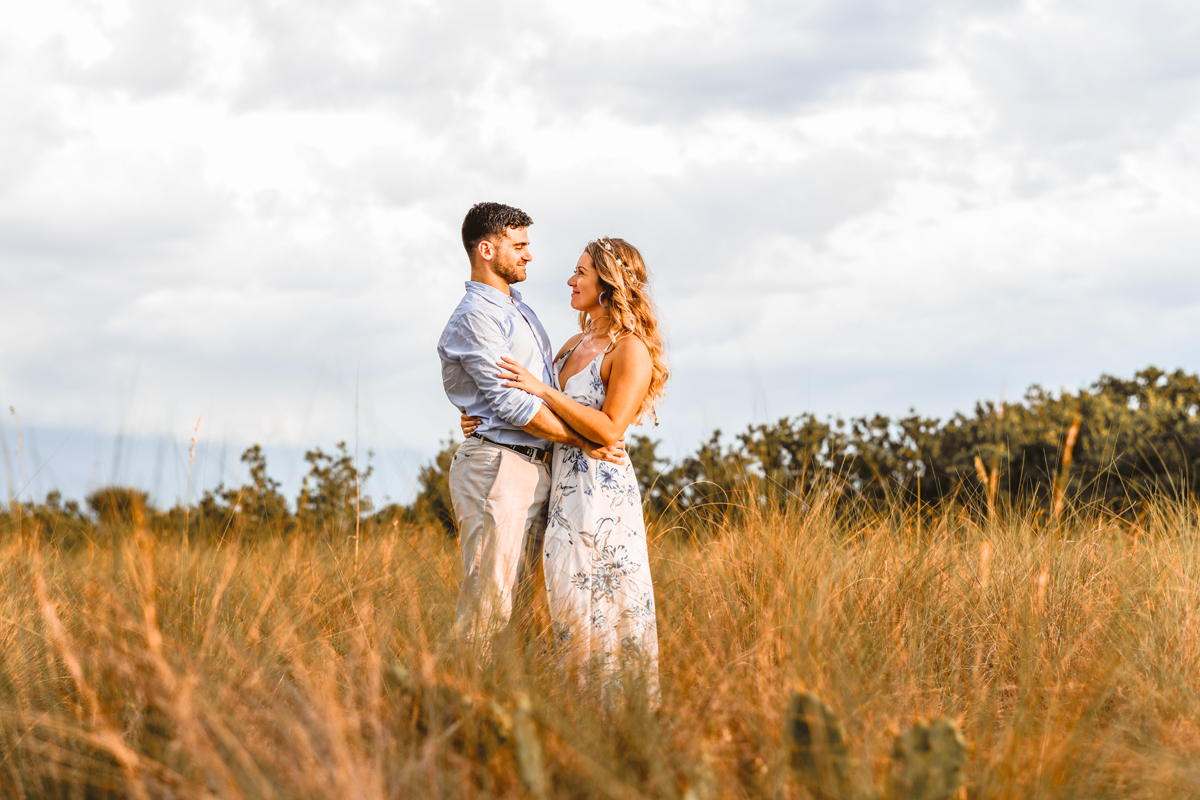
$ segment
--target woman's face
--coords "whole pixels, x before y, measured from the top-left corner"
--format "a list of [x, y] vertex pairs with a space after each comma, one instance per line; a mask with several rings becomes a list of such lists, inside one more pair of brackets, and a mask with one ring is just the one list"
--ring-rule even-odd
[[575, 271], [566, 283], [572, 288], [571, 307], [576, 310], [588, 312], [599, 311], [602, 307], [600, 302], [601, 284], [591, 256], [585, 251], [578, 260]]

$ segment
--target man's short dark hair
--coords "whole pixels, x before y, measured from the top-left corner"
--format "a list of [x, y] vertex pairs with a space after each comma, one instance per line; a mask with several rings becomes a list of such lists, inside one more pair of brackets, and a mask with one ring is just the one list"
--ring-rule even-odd
[[469, 254], [473, 252], [479, 242], [497, 236], [505, 236], [507, 229], [526, 228], [533, 224], [533, 220], [520, 209], [499, 203], [491, 202], [482, 202], [473, 206], [465, 216], [462, 226], [462, 243]]

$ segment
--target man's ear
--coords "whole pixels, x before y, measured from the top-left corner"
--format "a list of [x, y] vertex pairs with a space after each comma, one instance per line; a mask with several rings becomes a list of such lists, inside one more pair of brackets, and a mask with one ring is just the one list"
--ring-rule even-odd
[[491, 261], [495, 255], [495, 249], [493, 245], [488, 239], [482, 239], [477, 246], [477, 252], [482, 259]]

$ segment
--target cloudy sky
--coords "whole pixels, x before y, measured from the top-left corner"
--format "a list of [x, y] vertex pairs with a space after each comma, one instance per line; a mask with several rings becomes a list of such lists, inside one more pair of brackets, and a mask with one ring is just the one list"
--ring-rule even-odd
[[1077, 389], [1104, 372], [1126, 375], [1148, 364], [1200, 369], [1200, 5], [1179, 0], [1064, 2], [611, 0], [601, 3], [374, 0], [44, 1], [8, 6], [0, 32], [0, 393], [6, 490], [37, 498], [56, 485], [75, 497], [111, 480], [150, 488], [160, 504], [242, 474], [236, 456], [253, 441], [267, 444], [273, 473], [295, 491], [303, 448], [343, 441], [376, 451], [375, 497], [410, 498], [417, 468], [457, 423], [440, 387], [435, 342], [467, 275], [457, 230], [467, 207], [485, 198], [519, 205], [535, 218], [528, 295], [556, 341], [573, 333], [564, 282], [583, 243], [601, 234], [628, 238], [644, 251], [668, 336], [674, 376], [656, 435], [669, 455], [686, 455], [707, 433], [794, 414], [951, 413], [984, 398], [1019, 397], [1030, 383]]

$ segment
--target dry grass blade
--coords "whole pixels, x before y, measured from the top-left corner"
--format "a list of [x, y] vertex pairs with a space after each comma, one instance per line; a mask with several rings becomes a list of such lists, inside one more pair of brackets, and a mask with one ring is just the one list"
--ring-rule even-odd
[[89, 722], [96, 732], [81, 734], [96, 746], [111, 755], [120, 765], [125, 777], [127, 790], [137, 800], [149, 800], [141, 777], [142, 759], [126, 742], [111, 723], [104, 717], [99, 698], [87, 680], [82, 666], [71, 645], [70, 638], [58, 615], [55, 604], [50, 598], [41, 567], [40, 559], [35, 555], [33, 562], [33, 577], [35, 593], [49, 636], [70, 676], [76, 690], [83, 699]]
[[[834, 796], [871, 797], [890, 772], [897, 739], [914, 719], [954, 718], [969, 745], [953, 780], [936, 771], [917, 744], [903, 744], [892, 787], [948, 792], [959, 778], [981, 797], [1185, 798], [1197, 796], [1200, 754], [1200, 508], [1161, 501], [1136, 524], [1085, 509], [1059, 518], [998, 508], [990, 521], [955, 509], [934, 514], [898, 508], [881, 515], [815, 495], [776, 510], [751, 497], [732, 497], [732, 516], [719, 523], [651, 531], [660, 642], [661, 704], [648, 706], [636, 672], [619, 676], [626, 689], [614, 696], [563, 665], [562, 654], [544, 635], [498, 638], [487, 655], [450, 638], [461, 560], [456, 543], [439, 532], [398, 526], [361, 534], [358, 571], [352, 573], [355, 543], [302, 536], [226, 540], [151, 539], [134, 519], [105, 533], [114, 544], [60, 549], [26, 533], [0, 542], [0, 797], [289, 798], [677, 798]], [[930, 753], [951, 739], [929, 728]], [[811, 687], [810, 699], [793, 700], [796, 685]]]

